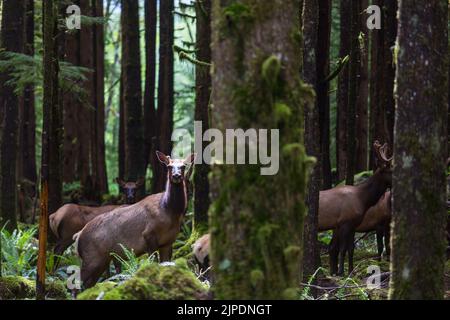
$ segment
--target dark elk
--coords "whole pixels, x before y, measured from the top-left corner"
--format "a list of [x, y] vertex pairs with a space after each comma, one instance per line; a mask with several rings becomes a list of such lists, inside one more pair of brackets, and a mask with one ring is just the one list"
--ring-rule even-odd
[[353, 262], [354, 240], [356, 228], [363, 222], [364, 216], [368, 209], [376, 204], [387, 189], [391, 187], [392, 181], [391, 158], [387, 158], [386, 154], [387, 150], [387, 144], [382, 145], [376, 140], [374, 144], [374, 149], [377, 156], [377, 169], [373, 175], [364, 182], [356, 186], [340, 186], [329, 190], [321, 191], [319, 198], [319, 206], [318, 227], [319, 231], [333, 230], [333, 236], [330, 245], [330, 268], [331, 274], [343, 275], [344, 271], [344, 260], [347, 253], [349, 261], [349, 272], [353, 271]]
[[134, 182], [126, 182], [119, 178], [116, 178], [116, 181], [120, 187], [125, 197], [126, 204], [134, 204], [137, 200], [137, 193], [139, 189], [143, 186], [145, 182], [145, 178], [141, 177], [138, 181]]
[[[77, 204], [66, 204], [60, 208], [54, 213], [49, 216], [49, 226], [56, 238], [56, 243], [54, 249], [55, 255], [62, 255], [67, 248], [74, 242], [73, 237], [75, 234], [82, 230], [87, 223], [100, 215], [104, 214], [122, 206], [123, 205], [109, 205], [97, 207], [79, 205]], [[127, 202], [135, 198], [136, 191], [143, 182], [143, 179], [136, 182], [120, 182], [128, 188], [122, 188], [126, 192]], [[54, 266], [57, 267], [57, 262]]]
[[391, 212], [391, 192], [387, 191], [373, 207], [369, 208], [365, 215], [362, 223], [356, 228], [356, 232], [367, 233], [372, 231], [376, 231], [377, 245], [378, 259], [382, 260], [383, 248], [385, 248], [386, 252], [386, 257], [388, 261], [390, 257], [390, 224], [392, 215]]
[[191, 165], [194, 159], [194, 155], [189, 156], [186, 160], [173, 159], [157, 151], [158, 160], [167, 168], [167, 180], [165, 192], [151, 195], [133, 205], [116, 209], [106, 215], [102, 215], [89, 222], [81, 232], [77, 234], [77, 251], [82, 260], [81, 269], [81, 279], [84, 287], [88, 288], [94, 285], [102, 274], [108, 267], [111, 260], [111, 252], [123, 257], [124, 253], [121, 245], [134, 251], [137, 256], [147, 253], [151, 254], [158, 249], [161, 261], [167, 261], [171, 259], [172, 251], [172, 245], [178, 234], [187, 208], [187, 193], [185, 179], [185, 167]]

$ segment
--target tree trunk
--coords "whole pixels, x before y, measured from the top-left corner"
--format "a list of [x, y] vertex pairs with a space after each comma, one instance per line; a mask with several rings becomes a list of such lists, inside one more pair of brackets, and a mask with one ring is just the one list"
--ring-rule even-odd
[[[360, 34], [363, 38], [359, 41], [360, 51], [360, 57], [358, 93], [358, 97], [356, 109], [356, 161], [355, 166], [356, 172], [359, 172], [367, 170], [368, 164], [368, 92], [369, 88], [368, 69], [368, 46], [369, 42], [368, 39], [368, 29], [366, 25], [367, 15], [360, 13]], [[365, 10], [368, 6], [368, 0], [357, 0], [361, 2], [361, 10]]]
[[146, 67], [145, 80], [144, 107], [144, 131], [145, 149], [144, 153], [145, 161], [145, 170], [150, 163], [153, 172], [155, 172], [155, 167], [160, 165], [156, 159], [155, 154], [151, 154], [152, 146], [152, 140], [156, 133], [156, 123], [157, 125], [155, 102], [156, 68], [156, 45], [157, 23], [157, 0], [145, 1], [145, 41], [146, 45], [145, 50]]
[[[207, 226], [208, 222], [208, 211], [210, 203], [209, 192], [209, 186], [208, 175], [210, 170], [208, 165], [204, 162], [195, 166], [194, 185], [194, 212], [195, 216], [194, 219], [196, 227]], [[197, 26], [196, 43], [196, 56], [198, 60], [206, 62], [211, 62], [211, 51], [210, 47], [211, 41], [211, 0], [201, 1], [196, 3], [196, 20]], [[203, 132], [210, 128], [209, 119], [209, 111], [211, 88], [211, 78], [209, 68], [202, 66], [196, 65], [196, 94], [195, 121], [201, 121]], [[208, 145], [204, 141], [202, 150]]]
[[125, 113], [125, 179], [129, 181], [137, 181], [138, 178], [145, 175], [144, 170], [144, 156], [143, 125], [142, 121], [143, 113], [141, 101], [141, 79], [139, 19], [139, 4], [137, 0], [122, 0], [122, 34], [123, 94], [123, 106]]
[[360, 19], [359, 15], [360, 11], [360, 1], [351, 1], [350, 18], [350, 23], [351, 29], [350, 36], [351, 40], [350, 63], [349, 73], [348, 96], [347, 113], [346, 117], [347, 125], [347, 149], [346, 180], [346, 184], [353, 185], [354, 181], [356, 158], [356, 111], [358, 95], [358, 85], [360, 60], [359, 39], [358, 41], [359, 33]]
[[[172, 143], [171, 138], [173, 127], [174, 99], [174, 56], [172, 47], [174, 42], [174, 20], [173, 16], [174, 6], [173, 0], [168, 0], [160, 2], [160, 40], [159, 63], [158, 98], [158, 108], [157, 112], [158, 122], [158, 142], [156, 148], [165, 154], [170, 155], [172, 151]], [[166, 172], [159, 163], [155, 168], [152, 190], [153, 193], [161, 192], [165, 188]], [[154, 157], [153, 153], [151, 156]]]
[[[347, 150], [347, 116], [348, 94], [349, 72], [348, 66], [345, 66], [339, 74], [338, 82], [337, 103], [336, 137], [336, 161], [338, 181], [342, 181], [346, 176]], [[341, 59], [350, 54], [350, 40], [351, 36], [350, 31], [350, 20], [347, 18], [350, 11], [351, 0], [340, 0], [340, 44], [339, 55]]]
[[53, 0], [48, 0], [43, 3], [43, 43], [44, 47], [43, 66], [44, 81], [43, 86], [43, 119], [42, 142], [41, 175], [41, 206], [39, 224], [39, 250], [37, 268], [36, 291], [37, 299], [45, 299], [46, 248], [48, 224], [48, 216], [50, 208], [50, 200], [55, 206], [55, 201], [58, 195], [56, 194], [51, 198], [48, 197], [51, 192], [58, 192], [57, 179], [61, 177], [58, 174], [58, 163], [55, 162], [59, 159], [59, 145], [52, 147], [52, 143], [58, 143], [58, 132], [59, 126], [57, 122], [59, 119], [59, 102], [58, 73], [59, 69], [58, 60], [58, 48], [56, 40], [57, 32], [57, 6]]
[[[17, 187], [17, 160], [19, 141], [19, 99], [13, 91], [13, 87], [5, 83], [10, 80], [9, 74], [0, 74], [0, 101], [1, 99], [0, 111], [2, 118], [0, 124], [2, 126], [0, 144], [0, 212], [2, 216], [2, 220], [0, 228], [7, 222], [6, 229], [11, 230], [16, 227]], [[4, 0], [2, 10], [2, 21], [0, 38], [1, 48], [6, 51], [23, 53], [23, 43], [25, 12], [25, 1]]]
[[319, 110], [320, 140], [321, 150], [322, 178], [323, 182], [322, 187], [324, 189], [330, 189], [332, 186], [332, 182], [330, 156], [330, 111], [329, 88], [329, 82], [325, 80], [330, 72], [330, 60], [329, 62], [330, 48], [331, 18], [331, 0], [321, 0], [319, 3], [319, 19], [317, 59], [317, 72], [318, 82], [316, 92], [317, 90], [317, 102]]
[[[316, 102], [305, 109], [305, 146], [307, 154], [316, 158], [316, 162], [309, 181], [306, 202], [308, 212], [305, 218], [304, 240], [304, 258], [303, 265], [305, 278], [308, 279], [316, 271], [320, 264], [320, 259], [318, 242], [317, 238], [318, 216], [319, 192], [321, 188], [321, 154], [320, 141], [316, 138], [320, 136], [319, 115], [319, 109]], [[319, 17], [319, 0], [305, 0], [303, 8], [303, 78], [305, 82], [317, 87], [317, 61]]]
[[446, 191], [447, 121], [445, 116], [448, 106], [448, 73], [448, 21], [446, 0], [435, 0], [424, 2], [400, 0], [399, 7], [398, 50], [396, 84], [396, 107], [393, 182], [393, 226], [391, 278], [390, 299], [442, 299], [444, 295], [444, 272], [446, 243], [445, 228], [447, 219], [446, 204]]
[[[303, 217], [305, 210], [306, 173], [310, 165], [305, 155], [303, 143], [303, 107], [307, 98], [312, 104], [313, 95], [310, 90], [300, 84], [301, 56], [300, 8], [299, 1], [281, 1], [230, 0], [213, 2], [212, 27], [212, 59], [214, 66], [212, 81], [212, 103], [214, 107], [212, 117], [212, 127], [217, 128], [224, 134], [226, 128], [280, 128], [279, 172], [274, 175], [261, 175], [261, 165], [216, 165], [213, 169], [212, 198], [216, 200], [211, 208], [211, 235], [212, 265], [219, 266], [214, 269], [215, 293], [217, 299], [294, 299], [298, 297], [298, 288], [302, 275]], [[277, 151], [276, 146], [271, 144], [272, 154]]]

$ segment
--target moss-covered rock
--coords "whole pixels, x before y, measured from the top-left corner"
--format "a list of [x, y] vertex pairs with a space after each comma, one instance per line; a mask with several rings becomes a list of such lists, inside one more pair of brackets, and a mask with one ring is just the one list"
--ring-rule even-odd
[[[0, 300], [25, 299], [34, 299], [36, 290], [35, 281], [19, 276], [6, 276], [0, 278]], [[47, 295], [46, 293], [46, 298], [51, 299], [64, 300], [68, 298], [68, 293], [66, 287], [62, 281], [57, 280], [55, 281], [48, 281], [46, 285]]]
[[132, 278], [121, 283], [115, 286], [110, 283], [100, 283], [80, 294], [77, 299], [84, 300], [94, 299], [115, 300], [185, 300], [204, 299], [206, 295], [207, 290], [188, 267], [185, 259], [179, 259], [175, 261], [175, 265], [162, 265], [154, 263], [141, 267]]

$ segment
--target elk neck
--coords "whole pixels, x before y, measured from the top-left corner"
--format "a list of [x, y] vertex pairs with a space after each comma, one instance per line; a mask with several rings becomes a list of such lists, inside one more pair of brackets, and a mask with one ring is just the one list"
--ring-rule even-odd
[[388, 187], [387, 181], [384, 181], [380, 173], [382, 172], [376, 171], [373, 176], [368, 179], [364, 182], [357, 186], [359, 193], [364, 205], [367, 209], [375, 205], [378, 201], [383, 195]]
[[165, 191], [161, 201], [161, 207], [166, 209], [170, 212], [174, 214], [179, 215], [184, 214], [187, 206], [187, 198], [185, 180], [180, 183], [171, 183], [169, 178], [167, 179]]

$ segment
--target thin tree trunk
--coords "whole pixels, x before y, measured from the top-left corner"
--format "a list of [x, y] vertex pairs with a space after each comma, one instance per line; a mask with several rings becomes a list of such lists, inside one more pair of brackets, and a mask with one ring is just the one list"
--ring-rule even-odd
[[145, 41], [146, 45], [145, 50], [146, 67], [145, 80], [144, 105], [144, 133], [145, 149], [144, 153], [145, 161], [145, 170], [150, 163], [153, 172], [155, 172], [155, 167], [159, 164], [154, 154], [151, 154], [152, 146], [152, 139], [156, 133], [156, 128], [157, 124], [155, 102], [156, 69], [156, 45], [157, 23], [157, 0], [149, 0], [145, 2]]
[[444, 299], [444, 274], [446, 241], [445, 228], [447, 219], [446, 204], [446, 163], [448, 143], [447, 138], [447, 119], [443, 116], [448, 108], [448, 25], [448, 2], [444, 0], [433, 0], [426, 2], [408, 1], [400, 0], [399, 7], [398, 49], [396, 83], [396, 106], [393, 184], [393, 230], [390, 299]]
[[[360, 41], [360, 66], [358, 90], [358, 97], [356, 111], [356, 161], [355, 166], [356, 172], [366, 171], [368, 167], [368, 96], [369, 92], [368, 55], [368, 43], [369, 45], [368, 36], [369, 36], [368, 29], [366, 25], [367, 15], [360, 13], [360, 35], [363, 37]], [[361, 9], [364, 10], [368, 7], [368, 0], [357, 0], [361, 2]]]
[[[316, 158], [316, 163], [308, 183], [308, 190], [306, 200], [306, 204], [308, 209], [308, 213], [305, 219], [304, 240], [304, 258], [303, 265], [305, 278], [308, 279], [316, 271], [320, 264], [320, 259], [318, 242], [317, 238], [318, 216], [319, 192], [321, 188], [321, 154], [320, 141], [316, 138], [320, 136], [319, 115], [319, 110], [316, 102], [305, 109], [305, 145], [307, 154]], [[303, 78], [305, 82], [317, 87], [317, 61], [319, 17], [319, 0], [305, 0], [303, 10], [303, 38], [304, 42], [303, 49]]]
[[[203, 226], [207, 226], [208, 222], [208, 211], [210, 203], [209, 192], [209, 186], [208, 175], [210, 170], [208, 165], [204, 162], [195, 166], [194, 185], [195, 189], [194, 198], [194, 219], [196, 227]], [[210, 47], [211, 41], [211, 0], [206, 0], [196, 3], [196, 21], [197, 25], [196, 46], [197, 51], [196, 56], [199, 61], [211, 62], [211, 51]], [[201, 136], [210, 127], [209, 120], [209, 112], [211, 88], [211, 78], [209, 68], [197, 65], [196, 68], [196, 96], [195, 121], [201, 121], [203, 131]], [[208, 143], [203, 143], [204, 149]]]
[[[17, 196], [17, 161], [19, 142], [19, 99], [13, 91], [13, 87], [5, 83], [10, 80], [10, 75], [3, 73], [0, 77], [0, 92], [1, 98], [0, 113], [2, 113], [1, 125], [2, 125], [0, 144], [0, 212], [2, 216], [0, 227], [7, 223], [6, 229], [10, 230], [14, 229], [17, 224], [16, 220]], [[2, 21], [0, 39], [1, 47], [6, 51], [22, 53], [23, 51], [23, 43], [25, 12], [25, 1], [4, 0], [2, 10]]]
[[350, 65], [349, 72], [348, 97], [347, 114], [347, 151], [346, 180], [346, 184], [353, 185], [354, 181], [356, 158], [356, 110], [358, 95], [358, 86], [360, 59], [359, 42], [358, 38], [359, 34], [360, 18], [359, 19], [360, 7], [360, 1], [351, 1], [350, 20], [351, 30], [350, 34], [351, 40]]
[[[338, 81], [337, 104], [336, 136], [336, 160], [338, 181], [342, 181], [346, 176], [347, 150], [347, 116], [348, 96], [349, 70], [348, 66], [345, 66], [339, 75]], [[339, 55], [341, 59], [350, 54], [350, 40], [351, 36], [350, 31], [350, 21], [348, 18], [348, 14], [350, 11], [351, 0], [340, 0], [340, 44]]]
[[[303, 218], [305, 207], [306, 173], [309, 169], [303, 145], [303, 107], [307, 99], [312, 103], [313, 96], [310, 90], [300, 85], [301, 55], [300, 9], [298, 1], [280, 1], [229, 0], [213, 2], [212, 28], [212, 60], [214, 67], [212, 82], [212, 103], [214, 107], [212, 117], [212, 127], [217, 128], [224, 133], [226, 128], [280, 128], [280, 165], [278, 174], [261, 176], [261, 165], [218, 165], [213, 168], [212, 198], [216, 199], [211, 212], [211, 236], [212, 264], [219, 267], [214, 268], [215, 294], [217, 299], [295, 299], [298, 294], [298, 287], [302, 274]], [[284, 210], [278, 210], [281, 202]]]
[[[174, 41], [174, 16], [173, 18], [174, 5], [173, 0], [169, 0], [160, 2], [160, 35], [159, 66], [158, 95], [158, 108], [157, 112], [158, 122], [158, 143], [155, 147], [160, 151], [166, 154], [170, 155], [172, 151], [172, 143], [171, 138], [173, 127], [174, 99], [174, 56], [172, 48]], [[166, 174], [161, 165], [155, 166], [154, 179], [152, 189], [153, 193], [164, 191]]]
[[142, 123], [143, 111], [141, 101], [141, 75], [139, 21], [139, 4], [137, 0], [122, 0], [122, 32], [123, 94], [123, 106], [125, 113], [125, 180], [134, 181], [144, 175], [144, 150], [143, 121]]
[[332, 186], [331, 165], [330, 158], [330, 110], [329, 87], [329, 82], [325, 80], [330, 71], [330, 60], [329, 62], [330, 48], [331, 18], [331, 0], [321, 0], [319, 3], [319, 27], [317, 57], [317, 72], [318, 82], [316, 92], [317, 90], [317, 101], [319, 112], [320, 135], [322, 173], [322, 189], [330, 189]]

